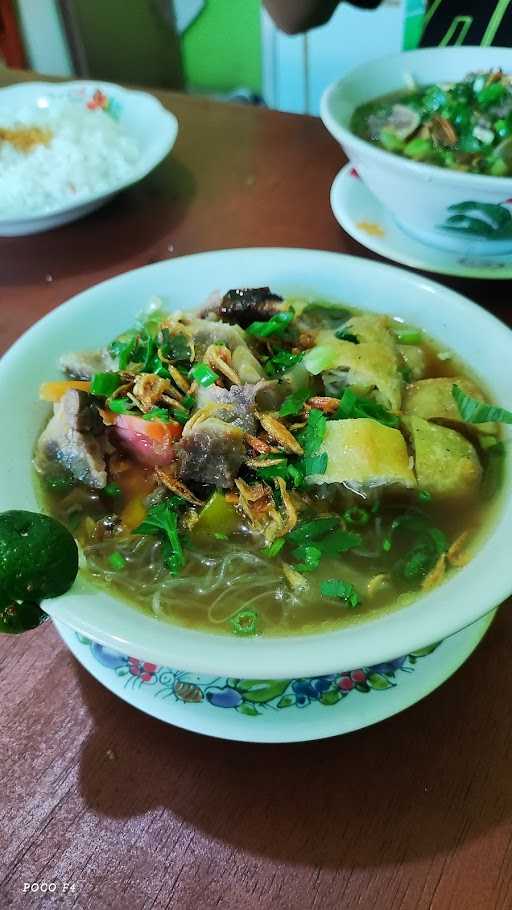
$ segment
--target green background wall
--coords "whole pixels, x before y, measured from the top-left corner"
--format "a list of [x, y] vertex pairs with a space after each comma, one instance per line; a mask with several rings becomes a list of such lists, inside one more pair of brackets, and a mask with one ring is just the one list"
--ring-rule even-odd
[[193, 88], [226, 91], [242, 85], [257, 93], [261, 92], [261, 55], [260, 0], [206, 0], [205, 8], [182, 37], [182, 54], [185, 82]]

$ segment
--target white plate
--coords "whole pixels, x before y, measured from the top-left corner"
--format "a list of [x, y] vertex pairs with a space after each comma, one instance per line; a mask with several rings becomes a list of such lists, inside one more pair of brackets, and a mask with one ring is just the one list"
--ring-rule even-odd
[[160, 720], [191, 731], [231, 740], [258, 742], [291, 742], [321, 739], [350, 732], [374, 724], [403, 710], [428, 695], [452, 675], [470, 655], [485, 634], [495, 615], [490, 613], [479, 621], [424, 653], [412, 654], [381, 666], [360, 668], [350, 673], [337, 672], [328, 677], [288, 680], [242, 680], [193, 674], [145, 662], [103, 647], [78, 634], [62, 623], [54, 622], [59, 634], [77, 659], [100, 683], [134, 707]]
[[512, 279], [512, 259], [511, 255], [476, 257], [465, 257], [420, 242], [402, 231], [391, 214], [370, 191], [349, 162], [338, 174], [332, 185], [330, 197], [332, 210], [337, 221], [346, 232], [365, 247], [389, 259], [414, 268], [441, 274], [460, 276], [465, 278]]
[[[31, 457], [38, 432], [51, 409], [38, 400], [39, 383], [58, 376], [57, 359], [65, 351], [102, 346], [130, 326], [152, 295], [161, 295], [169, 309], [196, 309], [214, 288], [271, 286], [277, 293], [329, 299], [376, 312], [394, 314], [438, 337], [446, 348], [454, 348], [481, 375], [495, 402], [506, 407], [512, 401], [512, 375], [502, 367], [512, 359], [512, 333], [503, 323], [462, 296], [413, 273], [359, 258], [312, 250], [262, 249], [214, 251], [162, 262], [113, 278], [76, 296], [32, 327], [0, 361], [0, 412], [2, 416], [2, 472], [0, 484], [0, 509], [38, 509], [31, 473]], [[67, 595], [44, 602], [47, 613], [97, 642], [148, 661], [201, 673], [270, 679], [328, 674], [338, 669], [370, 665], [412, 652], [465, 628], [502, 602], [512, 592], [512, 567], [509, 544], [512, 532], [512, 470], [507, 470], [501, 510], [491, 531], [468, 566], [452, 574], [441, 587], [420, 595], [412, 605], [327, 633], [239, 639], [232, 635], [213, 634], [165, 623], [110, 595], [107, 590], [89, 587], [81, 575]], [[512, 469], [512, 450], [507, 447], [506, 464]], [[16, 389], [16, 407], [12, 407], [12, 389]]]
[[64, 98], [80, 105], [86, 105], [97, 92], [101, 92], [108, 109], [123, 128], [138, 144], [140, 151], [139, 159], [129, 177], [122, 181], [112, 184], [108, 191], [81, 197], [77, 200], [65, 203], [45, 212], [27, 215], [0, 217], [0, 236], [18, 236], [32, 234], [56, 228], [79, 218], [98, 208], [123, 189], [139, 181], [152, 171], [172, 149], [178, 132], [178, 122], [174, 115], [166, 110], [155, 97], [145, 92], [129, 90], [108, 82], [88, 81], [74, 81], [61, 84], [34, 82], [10, 86], [0, 90], [0, 108], [14, 109], [29, 106], [51, 104], [52, 98]]

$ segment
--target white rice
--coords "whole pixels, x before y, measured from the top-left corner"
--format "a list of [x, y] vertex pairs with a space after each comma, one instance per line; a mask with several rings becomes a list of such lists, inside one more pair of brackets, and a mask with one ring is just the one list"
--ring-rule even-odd
[[37, 145], [27, 152], [20, 151], [9, 141], [0, 141], [0, 217], [42, 214], [63, 205], [85, 202], [88, 198], [109, 192], [133, 175], [139, 165], [140, 151], [138, 145], [113, 117], [100, 108], [90, 110], [85, 105], [64, 99], [54, 98], [47, 107], [26, 107], [16, 111], [0, 110], [0, 128], [9, 129], [36, 127], [51, 131], [52, 137], [48, 145]]

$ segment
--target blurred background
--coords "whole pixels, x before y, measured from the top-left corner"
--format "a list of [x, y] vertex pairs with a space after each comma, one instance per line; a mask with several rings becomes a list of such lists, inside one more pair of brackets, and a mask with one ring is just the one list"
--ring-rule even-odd
[[359, 10], [343, 2], [328, 24], [304, 35], [290, 37], [277, 30], [258, 0], [0, 0], [0, 51], [7, 66], [32, 69], [46, 75], [85, 77], [173, 89], [266, 105], [284, 111], [318, 114], [321, 92], [330, 81], [370, 58], [402, 49], [410, 18], [422, 13], [422, 0], [384, 0], [376, 11]]

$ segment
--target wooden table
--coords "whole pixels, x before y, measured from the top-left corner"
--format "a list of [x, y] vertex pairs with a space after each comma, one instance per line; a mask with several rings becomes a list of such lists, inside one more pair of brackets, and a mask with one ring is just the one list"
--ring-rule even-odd
[[[330, 741], [288, 746], [253, 746], [212, 740], [169, 727], [128, 707], [83, 671], [65, 649], [50, 624], [23, 637], [1, 640], [1, 745], [0, 907], [107, 908], [205, 910], [331, 910], [413, 910], [487, 910], [512, 907], [512, 662], [510, 658], [512, 615], [503, 609], [479, 650], [449, 683], [410, 710], [375, 727]], [[317, 120], [162, 93], [162, 100], [180, 119], [180, 134], [174, 153], [151, 177], [93, 216], [62, 229], [31, 238], [0, 240], [0, 330], [3, 349], [34, 321], [78, 291], [115, 274], [165, 258], [214, 248], [259, 245], [313, 247], [369, 255], [338, 228], [329, 208], [329, 186], [343, 162], [340, 151]], [[507, 319], [511, 283], [452, 283]], [[43, 900], [23, 894], [24, 882], [73, 883], [74, 892]]]

